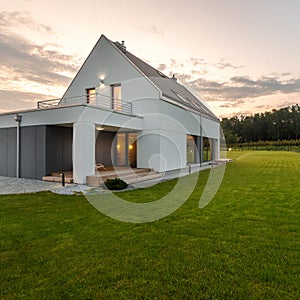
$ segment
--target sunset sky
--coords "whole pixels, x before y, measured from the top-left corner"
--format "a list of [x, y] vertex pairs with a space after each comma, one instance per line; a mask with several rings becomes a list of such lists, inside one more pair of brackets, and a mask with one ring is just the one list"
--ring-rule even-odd
[[102, 33], [115, 42], [124, 40], [128, 50], [168, 75], [175, 73], [180, 82], [187, 84], [208, 103], [212, 110], [220, 117], [261, 112], [294, 104], [300, 103], [300, 0], [184, 0], [152, 0], [104, 1], [88, 0], [84, 1], [56, 0], [0, 0], [0, 112], [36, 107], [36, 101], [61, 97], [73, 77], [99, 38]]

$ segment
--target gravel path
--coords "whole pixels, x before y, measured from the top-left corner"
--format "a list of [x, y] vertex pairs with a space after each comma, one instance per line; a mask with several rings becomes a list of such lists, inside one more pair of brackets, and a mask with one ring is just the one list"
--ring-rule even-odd
[[[101, 188], [93, 188], [86, 185], [72, 184], [67, 184], [62, 188], [61, 183], [53, 182], [49, 182], [37, 180], [29, 179], [6, 177], [0, 176], [0, 194], [10, 194], [31, 193], [43, 191], [52, 191], [53, 193], [62, 194], [72, 195], [78, 193], [82, 193], [86, 194], [93, 193], [105, 193], [108, 192]], [[150, 187], [160, 182], [172, 179], [178, 177], [178, 174], [173, 174], [165, 174], [162, 178], [154, 179], [133, 184], [128, 186], [125, 190], [129, 190], [141, 188]], [[181, 175], [187, 175], [187, 173]]]
[[[86, 185], [72, 184], [67, 184], [62, 188], [61, 183], [53, 182], [49, 182], [37, 180], [29, 179], [18, 178], [6, 177], [0, 176], [0, 195], [9, 194], [32, 193], [43, 191], [50, 191], [54, 193], [60, 194], [73, 195], [77, 193], [79, 194], [84, 193], [84, 194], [95, 193], [106, 193], [107, 191], [102, 188], [93, 188]], [[125, 190], [132, 190], [132, 189], [145, 187], [149, 185], [149, 182], [143, 184], [141, 183], [136, 186], [132, 185], [128, 186]]]
[[61, 183], [53, 182], [49, 182], [37, 180], [29, 179], [18, 178], [6, 177], [0, 176], [0, 194], [10, 194], [31, 193], [43, 191], [51, 191], [58, 194], [67, 194], [71, 195], [75, 193], [85, 192], [91, 189], [91, 188], [85, 185], [71, 184], [67, 184], [62, 188]]

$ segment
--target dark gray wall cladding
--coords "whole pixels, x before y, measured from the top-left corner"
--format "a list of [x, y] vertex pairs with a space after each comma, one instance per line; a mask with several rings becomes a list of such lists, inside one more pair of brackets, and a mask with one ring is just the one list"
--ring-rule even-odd
[[29, 126], [27, 127], [21, 127], [20, 130], [20, 177], [25, 178], [37, 179], [41, 179], [45, 174], [45, 126]]
[[0, 130], [0, 176], [16, 177], [16, 128], [3, 128], [1, 129]]
[[73, 145], [73, 128], [65, 128], [67, 127], [63, 128], [63, 157], [62, 161], [63, 165], [63, 170], [70, 171], [72, 171], [73, 167], [72, 153]]
[[43, 176], [45, 176], [46, 170], [46, 126], [36, 126], [35, 129], [35, 178], [38, 179], [42, 179]]
[[7, 176], [7, 129], [0, 129], [0, 175], [3, 176]]
[[68, 127], [51, 126], [47, 126], [46, 132], [46, 174], [48, 175], [53, 172], [72, 171], [72, 149], [73, 133], [73, 129]]
[[100, 131], [97, 136], [96, 141], [96, 163], [101, 163], [105, 166], [112, 166], [111, 152], [113, 140], [115, 136], [115, 132], [110, 132]]
[[[68, 171], [72, 169], [72, 139], [73, 132], [72, 128], [53, 126], [48, 126], [43, 125], [37, 126], [20, 127], [20, 177], [24, 178], [39, 179], [52, 172]], [[5, 128], [0, 130], [0, 176], [16, 177], [16, 128]]]
[[17, 132], [16, 128], [10, 128], [8, 129], [7, 142], [7, 150], [8, 148], [7, 157], [7, 176], [10, 177], [15, 177], [16, 175], [16, 167], [17, 143], [16, 139], [17, 137]]
[[29, 127], [21, 127], [20, 130], [20, 177], [25, 178], [30, 178], [35, 179], [35, 155], [36, 151], [35, 146], [35, 128], [31, 126]]

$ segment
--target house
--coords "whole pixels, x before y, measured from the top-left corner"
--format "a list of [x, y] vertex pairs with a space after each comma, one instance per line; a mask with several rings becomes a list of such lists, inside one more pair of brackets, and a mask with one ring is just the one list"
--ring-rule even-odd
[[218, 160], [220, 153], [220, 123], [218, 118], [187, 88], [179, 83], [175, 77], [170, 78], [135, 56], [125, 48], [124, 42], [113, 42], [102, 35], [81, 67], [61, 99], [40, 101], [36, 109], [0, 114], [0, 176], [6, 176], [39, 179], [52, 172], [73, 170], [75, 183], [85, 183], [88, 175], [94, 174], [96, 162], [108, 166], [130, 166], [136, 168], [150, 168], [158, 172], [166, 172], [185, 169], [190, 166], [196, 167], [212, 160]]

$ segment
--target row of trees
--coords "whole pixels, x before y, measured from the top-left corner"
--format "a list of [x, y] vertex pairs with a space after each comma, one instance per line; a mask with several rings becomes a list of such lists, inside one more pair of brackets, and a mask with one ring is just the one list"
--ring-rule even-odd
[[279, 109], [278, 110], [274, 109], [271, 112], [259, 113], [249, 116], [244, 116], [228, 118], [223, 118], [221, 123], [227, 144], [245, 143], [249, 142], [266, 141], [290, 140], [293, 139], [298, 140], [300, 137], [300, 106], [297, 104], [292, 106]]

